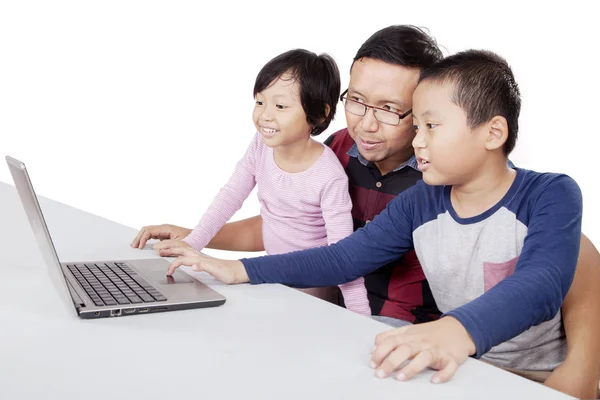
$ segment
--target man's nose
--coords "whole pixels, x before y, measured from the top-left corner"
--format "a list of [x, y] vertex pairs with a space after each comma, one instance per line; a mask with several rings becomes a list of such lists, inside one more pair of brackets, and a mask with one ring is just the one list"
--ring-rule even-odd
[[375, 117], [375, 110], [371, 108], [367, 108], [365, 114], [362, 118], [361, 123], [361, 127], [364, 131], [369, 132], [373, 132], [378, 130], [379, 126], [379, 122]]

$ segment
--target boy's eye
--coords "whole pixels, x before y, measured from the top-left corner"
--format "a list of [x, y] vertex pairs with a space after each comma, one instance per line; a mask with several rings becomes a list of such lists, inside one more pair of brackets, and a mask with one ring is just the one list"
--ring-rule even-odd
[[350, 100], [361, 103], [363, 103], [365, 102], [361, 99], [357, 97], [353, 96], [349, 98]]
[[278, 109], [283, 109], [287, 108], [286, 106], [279, 104], [277, 104], [276, 107]]
[[263, 104], [263, 102], [258, 100], [256, 100], [255, 103], [257, 106], [262, 106]]
[[391, 106], [387, 105], [383, 106], [382, 108], [394, 113], [398, 113], [399, 115], [400, 111], [399, 110]]

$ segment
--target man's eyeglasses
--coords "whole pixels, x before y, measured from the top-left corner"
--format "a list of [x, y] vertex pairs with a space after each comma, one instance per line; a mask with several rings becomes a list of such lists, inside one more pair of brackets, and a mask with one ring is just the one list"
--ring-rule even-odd
[[357, 116], [365, 116], [368, 108], [373, 109], [374, 116], [379, 122], [391, 125], [399, 125], [400, 121], [408, 116], [412, 111], [411, 109], [406, 112], [401, 114], [382, 108], [369, 105], [347, 98], [346, 93], [347, 95], [348, 90], [346, 90], [341, 94], [340, 99], [343, 103], [346, 111]]

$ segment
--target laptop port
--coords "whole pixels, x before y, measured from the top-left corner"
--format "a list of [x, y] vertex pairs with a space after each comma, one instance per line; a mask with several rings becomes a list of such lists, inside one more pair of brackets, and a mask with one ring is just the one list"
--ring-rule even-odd
[[148, 312], [148, 308], [139, 308], [138, 311], [138, 313], [144, 313]]
[[111, 316], [121, 316], [121, 309], [113, 309], [115, 310], [111, 310], [110, 313]]
[[124, 309], [123, 312], [125, 314], [131, 314], [135, 313], [136, 309], [135, 308], [132, 308], [128, 309]]
[[164, 307], [154, 307], [153, 309], [152, 307], [152, 312], [163, 312], [168, 310], [168, 308]]

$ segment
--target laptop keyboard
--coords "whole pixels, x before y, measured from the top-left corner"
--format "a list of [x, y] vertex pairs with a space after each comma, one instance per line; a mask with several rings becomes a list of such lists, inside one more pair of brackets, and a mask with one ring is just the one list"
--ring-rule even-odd
[[66, 265], [92, 300], [96, 306], [105, 306], [160, 302], [168, 300], [162, 294], [136, 272], [124, 263], [116, 262], [112, 263], [97, 263], [75, 264]]

